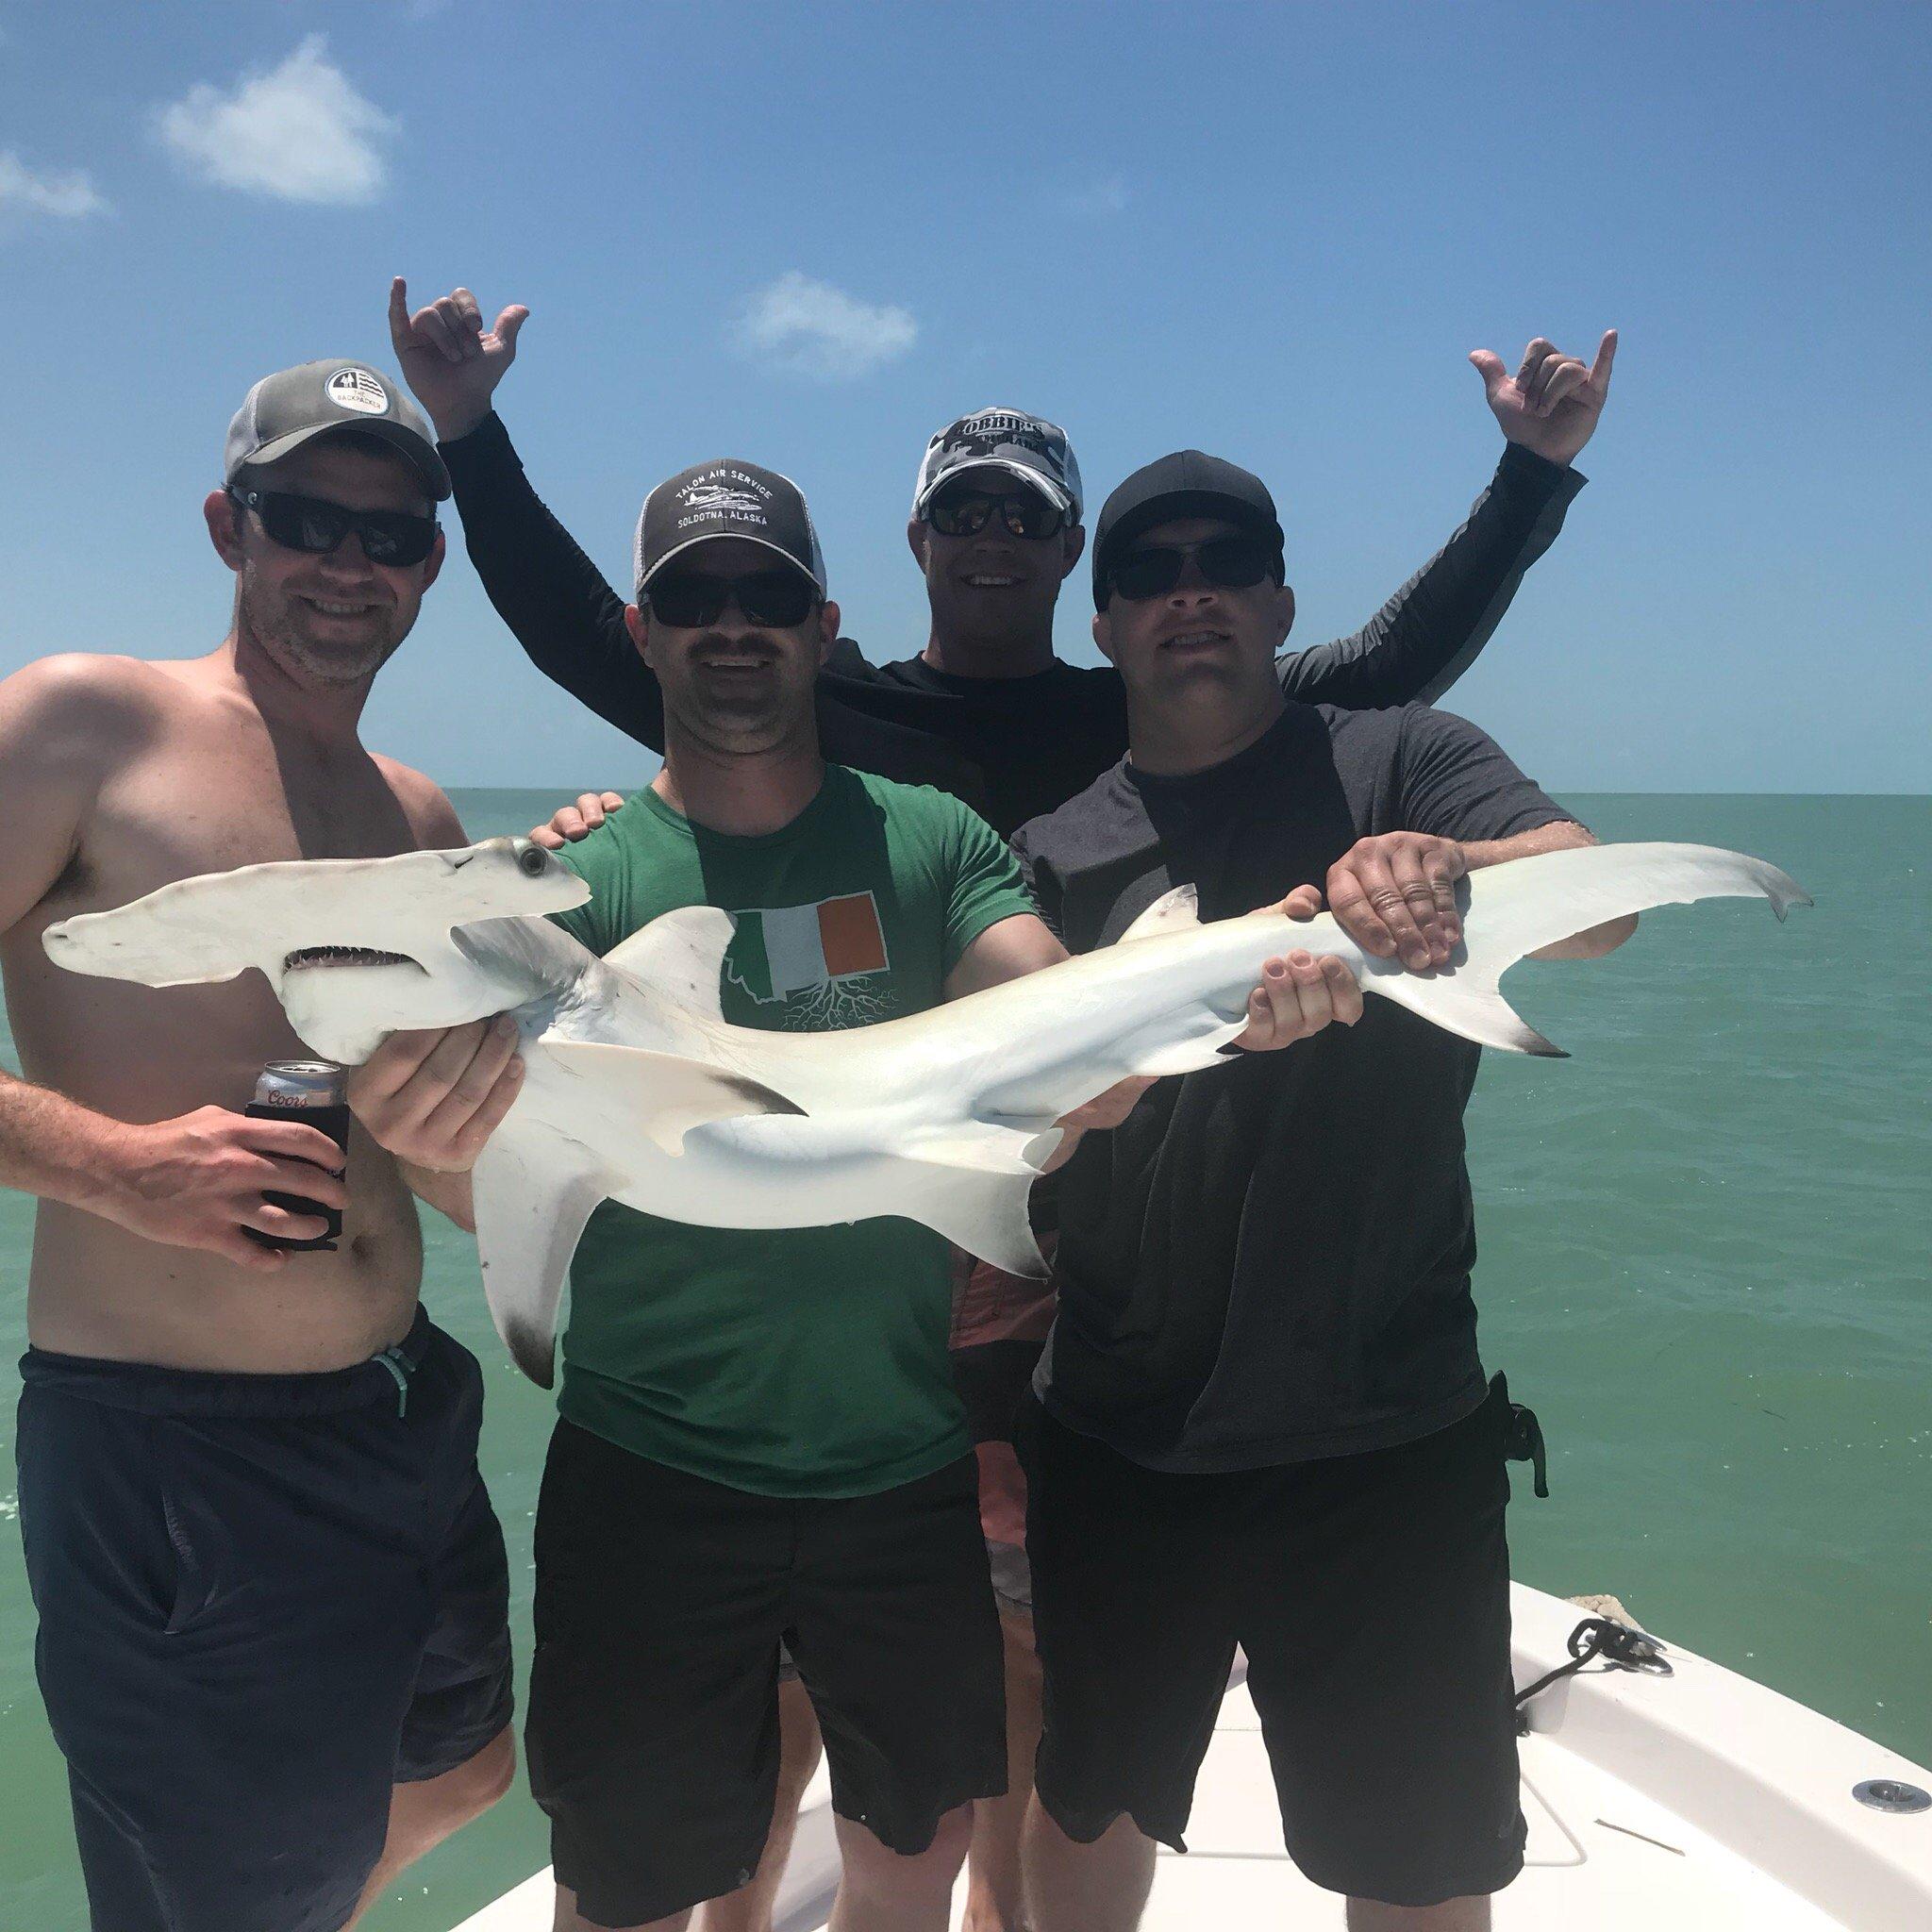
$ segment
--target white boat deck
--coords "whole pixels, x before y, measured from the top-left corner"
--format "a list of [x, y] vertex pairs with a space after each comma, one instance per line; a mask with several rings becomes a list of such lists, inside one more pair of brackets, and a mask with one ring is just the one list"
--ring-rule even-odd
[[[1674, 1647], [1670, 1678], [1591, 1667], [1538, 1698], [1523, 1753], [1523, 1805], [1529, 1827], [1525, 1872], [1494, 1904], [1501, 1932], [1932, 1932], [1932, 1810], [1905, 1816], [1867, 1808], [1851, 1796], [1861, 1779], [1893, 1779], [1932, 1789], [1932, 1774], [1762, 1687]], [[1273, 1932], [1341, 1932], [1342, 1901], [1309, 1885], [1286, 1857], [1258, 1721], [1244, 1687], [1230, 1688], [1196, 1794], [1186, 1857], [1162, 1854], [1143, 1932], [1257, 1927]], [[777, 1932], [821, 1932], [838, 1874], [824, 1772], [808, 1795], [777, 1916]], [[1566, 1659], [1566, 1638], [1585, 1612], [1518, 1586], [1514, 1592], [1516, 1679], [1523, 1686]], [[549, 1932], [553, 1893], [545, 1872], [461, 1925], [457, 1932]]]

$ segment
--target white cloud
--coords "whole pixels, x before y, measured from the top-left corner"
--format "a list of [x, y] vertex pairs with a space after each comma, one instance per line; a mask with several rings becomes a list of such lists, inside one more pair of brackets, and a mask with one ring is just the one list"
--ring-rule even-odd
[[828, 380], [854, 379], [907, 353], [918, 334], [912, 313], [902, 306], [867, 304], [793, 269], [753, 295], [734, 325], [734, 337], [741, 353], [777, 367]]
[[267, 72], [248, 71], [228, 92], [208, 83], [196, 84], [183, 99], [158, 110], [156, 124], [161, 141], [190, 173], [209, 183], [287, 201], [312, 204], [358, 204], [375, 200], [387, 184], [383, 144], [397, 133], [400, 124], [361, 95], [327, 57], [325, 38], [312, 34], [280, 66]]
[[1096, 217], [1122, 212], [1127, 206], [1130, 198], [1125, 182], [1118, 175], [1092, 181], [1068, 194], [1065, 199], [1066, 209], [1076, 215]]
[[109, 208], [84, 170], [37, 173], [25, 165], [14, 151], [0, 152], [0, 213], [16, 212], [64, 219], [77, 219], [106, 213]]

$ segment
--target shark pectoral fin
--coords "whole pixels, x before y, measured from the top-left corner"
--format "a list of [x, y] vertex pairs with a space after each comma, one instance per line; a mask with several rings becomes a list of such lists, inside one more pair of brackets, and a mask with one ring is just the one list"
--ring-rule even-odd
[[1031, 1228], [1027, 1206], [1036, 1171], [1029, 1165], [998, 1166], [904, 1156], [890, 1163], [891, 1213], [919, 1222], [960, 1248], [1004, 1272], [1026, 1278], [1044, 1279], [1048, 1272]]
[[626, 972], [655, 993], [688, 1010], [713, 1019], [722, 1019], [721, 992], [724, 959], [735, 929], [731, 914], [714, 907], [699, 906], [675, 909], [651, 922], [605, 956], [607, 964]]
[[556, 1323], [567, 1269], [587, 1220], [610, 1191], [609, 1181], [583, 1148], [568, 1141], [510, 1145], [498, 1139], [487, 1145], [473, 1173], [473, 1187], [478, 1252], [486, 1296], [495, 1326], [520, 1370], [545, 1390], [553, 1385]]
[[603, 1123], [610, 1132], [641, 1131], [668, 1155], [680, 1155], [687, 1133], [708, 1122], [762, 1114], [800, 1114], [805, 1110], [781, 1094], [753, 1079], [693, 1059], [620, 1045], [547, 1041], [545, 1052], [560, 1072], [581, 1085], [586, 1133], [593, 1123]]
[[1135, 941], [1189, 930], [1200, 924], [1197, 891], [1193, 884], [1182, 884], [1158, 899], [1136, 918], [1114, 943], [1125, 944]]

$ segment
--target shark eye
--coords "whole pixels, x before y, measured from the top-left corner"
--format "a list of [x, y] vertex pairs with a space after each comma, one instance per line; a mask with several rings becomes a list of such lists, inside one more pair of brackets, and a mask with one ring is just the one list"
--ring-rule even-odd
[[525, 843], [518, 852], [517, 862], [521, 871], [532, 878], [541, 876], [547, 869], [547, 858], [542, 849], [531, 843]]

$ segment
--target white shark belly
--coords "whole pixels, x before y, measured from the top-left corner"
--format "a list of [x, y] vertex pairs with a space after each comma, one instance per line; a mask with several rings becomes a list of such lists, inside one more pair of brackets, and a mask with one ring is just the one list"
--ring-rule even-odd
[[688, 1133], [665, 1191], [657, 1186], [658, 1175], [619, 1196], [626, 1205], [644, 1206], [641, 1195], [652, 1196], [647, 1211], [707, 1227], [758, 1229], [835, 1225], [891, 1213], [896, 1178], [904, 1162], [892, 1144], [905, 1136], [891, 1113], [874, 1117], [761, 1116], [712, 1122]]

